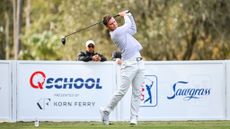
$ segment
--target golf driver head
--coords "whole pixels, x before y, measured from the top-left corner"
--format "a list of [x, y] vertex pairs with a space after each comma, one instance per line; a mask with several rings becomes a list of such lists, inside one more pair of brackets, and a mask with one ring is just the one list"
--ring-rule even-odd
[[66, 37], [62, 37], [61, 40], [62, 44], [65, 45], [66, 41]]

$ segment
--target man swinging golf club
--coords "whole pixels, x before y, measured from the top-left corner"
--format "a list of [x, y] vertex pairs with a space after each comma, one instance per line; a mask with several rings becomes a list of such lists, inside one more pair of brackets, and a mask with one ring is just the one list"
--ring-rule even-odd
[[128, 90], [131, 84], [132, 84], [132, 92], [130, 110], [130, 124], [133, 125], [137, 125], [138, 114], [139, 110], [140, 98], [141, 93], [140, 92], [141, 86], [144, 80], [144, 63], [141, 56], [140, 51], [142, 48], [141, 44], [132, 36], [136, 33], [136, 25], [134, 19], [132, 15], [129, 11], [123, 11], [118, 14], [123, 17], [125, 22], [122, 26], [118, 27], [118, 25], [114, 17], [113, 17], [109, 15], [103, 17], [103, 23], [107, 28], [110, 32], [110, 35], [112, 40], [121, 51], [122, 53], [121, 75], [121, 82], [120, 86], [117, 91], [113, 95], [111, 100], [106, 107], [101, 107], [100, 110], [101, 115], [103, 123], [106, 125], [110, 124], [109, 123], [109, 115], [111, 112], [126, 93]]

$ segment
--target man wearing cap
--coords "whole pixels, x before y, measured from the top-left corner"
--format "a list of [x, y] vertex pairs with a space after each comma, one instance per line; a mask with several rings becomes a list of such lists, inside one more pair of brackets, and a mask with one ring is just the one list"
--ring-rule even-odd
[[88, 40], [86, 43], [86, 51], [84, 52], [81, 51], [79, 55], [78, 53], [78, 59], [76, 60], [88, 62], [89, 61], [100, 61], [102, 62], [107, 60], [105, 56], [104, 58], [104, 56], [100, 54], [95, 52], [94, 50], [95, 46], [95, 44], [93, 40]]

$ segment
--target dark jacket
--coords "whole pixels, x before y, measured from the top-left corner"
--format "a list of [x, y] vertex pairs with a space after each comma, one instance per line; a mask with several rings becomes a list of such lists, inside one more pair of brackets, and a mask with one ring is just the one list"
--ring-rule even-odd
[[97, 55], [99, 55], [101, 58], [101, 62], [108, 60], [106, 59], [107, 58], [102, 55], [98, 53], [91, 53], [86, 51], [84, 52], [81, 51], [78, 55], [78, 59], [76, 60], [81, 61], [86, 61], [84, 62], [92, 61], [92, 56]]

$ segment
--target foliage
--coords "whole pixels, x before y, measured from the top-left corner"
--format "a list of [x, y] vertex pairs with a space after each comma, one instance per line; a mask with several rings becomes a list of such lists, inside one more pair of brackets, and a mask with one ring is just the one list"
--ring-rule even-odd
[[[0, 59], [4, 59], [8, 56], [7, 53], [7, 51], [10, 51], [10, 47], [12, 47], [13, 41], [13, 35], [12, 37], [13, 33], [13, 23], [9, 21], [13, 21], [13, 17], [12, 12], [13, 12], [12, 5], [11, 1], [7, 0], [1, 0], [0, 3], [0, 18], [1, 16], [0, 25]], [[12, 36], [10, 37], [8, 37], [7, 33], [7, 29], [9, 34], [10, 35]], [[11, 54], [11, 52], [8, 53], [9, 54]]]
[[55, 35], [51, 34], [53, 33], [49, 31], [45, 31], [42, 33], [36, 34], [36, 33], [32, 35], [29, 35], [29, 37], [25, 37], [26, 41], [24, 45], [26, 49], [27, 48], [30, 48], [30, 50], [24, 49], [20, 51], [20, 58], [23, 60], [29, 60], [27, 59], [34, 60], [47, 60], [51, 59], [52, 60], [56, 59], [60, 59], [60, 56], [56, 51], [59, 46], [56, 44], [59, 40], [59, 38]]

